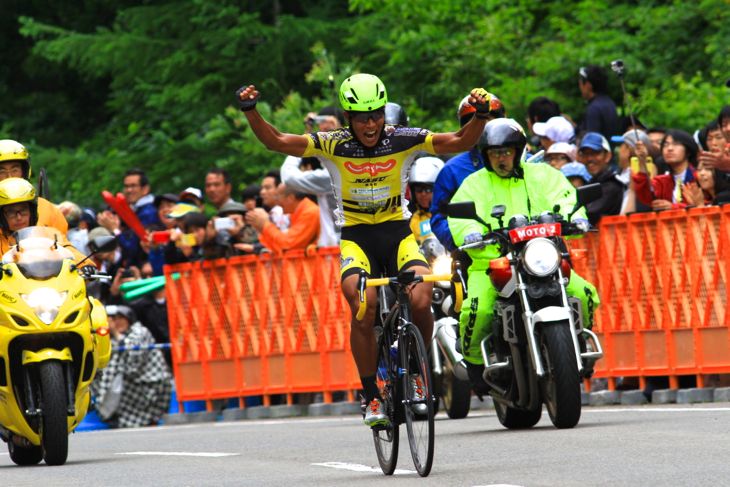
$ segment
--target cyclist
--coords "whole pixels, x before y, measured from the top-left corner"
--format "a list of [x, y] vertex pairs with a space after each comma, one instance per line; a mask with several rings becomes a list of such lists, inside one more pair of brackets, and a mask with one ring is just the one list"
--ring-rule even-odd
[[[457, 155], [449, 159], [435, 181], [431, 206], [431, 230], [448, 251], [453, 251], [456, 247], [452, 239], [444, 209], [465, 178], [474, 172], [484, 167], [483, 156], [475, 146], [468, 151]], [[505, 117], [505, 109], [500, 99], [496, 95], [489, 93], [489, 111], [486, 117], [487, 121]], [[461, 126], [467, 123], [474, 117], [475, 111], [474, 107], [468, 103], [468, 96], [460, 102], [457, 112], [457, 117]]]
[[[468, 176], [454, 195], [452, 202], [473, 201], [479, 215], [494, 228], [499, 228], [498, 221], [490, 216], [493, 205], [506, 205], [506, 218], [516, 214], [537, 215], [544, 211], [553, 211], [554, 205], [559, 205], [561, 214], [567, 217], [576, 204], [575, 188], [559, 171], [546, 164], [524, 164], [526, 137], [523, 128], [513, 119], [497, 119], [488, 123], [477, 147], [488, 162], [486, 167]], [[481, 342], [491, 331], [493, 308], [497, 295], [488, 275], [489, 261], [500, 256], [495, 245], [483, 248], [466, 250], [474, 261], [469, 269], [468, 286], [468, 299], [462, 308], [460, 319], [461, 347], [474, 390], [481, 395], [489, 391], [482, 377], [484, 365], [480, 349]], [[593, 312], [600, 302], [595, 287], [572, 271], [567, 293], [581, 299], [585, 326], [591, 328], [593, 321]], [[487, 229], [481, 224], [473, 220], [449, 218], [448, 222], [454, 241], [459, 245], [480, 242]], [[589, 226], [584, 207], [574, 215], [573, 220], [585, 231]]]
[[427, 157], [418, 157], [410, 168], [409, 185], [414, 210], [410, 222], [410, 227], [419, 245], [423, 243], [426, 239], [433, 236], [430, 225], [431, 215], [430, 207], [433, 194], [434, 183], [445, 162], [436, 157], [429, 156]]
[[[29, 181], [31, 176], [31, 170], [30, 155], [26, 147], [14, 140], [4, 139], [0, 141], [0, 181], [12, 177], [24, 178]], [[53, 204], [42, 197], [38, 197], [38, 225], [45, 226], [50, 226], [55, 228], [65, 236], [68, 230], [68, 224], [65, 218], [59, 209]]]
[[[349, 126], [338, 130], [302, 135], [282, 133], [263, 119], [255, 108], [260, 94], [253, 85], [241, 87], [236, 93], [237, 100], [257, 138], [271, 150], [299, 157], [318, 156], [330, 173], [338, 204], [337, 219], [342, 228], [341, 255], [341, 288], [352, 310], [351, 346], [363, 387], [367, 405], [364, 423], [370, 426], [389, 424], [389, 419], [382, 409], [375, 377], [377, 352], [373, 328], [375, 316], [376, 294], [374, 287], [367, 290], [367, 311], [362, 321], [354, 318], [359, 305], [358, 276], [361, 269], [373, 276], [384, 271], [392, 275], [406, 268], [413, 268], [417, 274], [428, 274], [428, 266], [408, 226], [409, 214], [404, 196], [405, 186], [402, 176], [406, 174], [416, 151], [423, 150], [437, 154], [460, 152], [473, 146], [482, 132], [488, 107], [485, 90], [479, 88], [472, 90], [470, 100], [476, 107], [477, 117], [455, 133], [432, 133], [426, 129], [398, 127], [384, 123], [387, 94], [385, 86], [377, 76], [362, 73], [353, 75], [344, 80], [340, 88], [339, 98]], [[433, 320], [430, 308], [432, 285], [415, 286], [410, 295], [414, 320], [424, 337], [432, 337]], [[419, 393], [418, 379], [412, 381], [413, 388]]]
[[[52, 226], [40, 222], [39, 213], [39, 202], [34, 186], [24, 179], [12, 177], [0, 181], [0, 255], [5, 254], [15, 243], [14, 232], [30, 226]], [[61, 234], [60, 245], [66, 248], [73, 253], [76, 262], [82, 261], [86, 257], [67, 241], [65, 234]], [[86, 273], [93, 274], [97, 268], [88, 260], [81, 270]]]

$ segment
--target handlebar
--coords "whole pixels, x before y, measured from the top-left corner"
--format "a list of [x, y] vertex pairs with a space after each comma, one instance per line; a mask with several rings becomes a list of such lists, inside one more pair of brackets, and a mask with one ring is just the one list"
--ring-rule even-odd
[[375, 287], [393, 284], [400, 286], [407, 286], [423, 282], [453, 281], [455, 277], [451, 274], [430, 274], [418, 275], [413, 271], [401, 273], [399, 276], [378, 278], [368, 278], [365, 272], [361, 270], [358, 285], [359, 299], [360, 301], [356, 315], [356, 319], [363, 320], [366, 311], [367, 303], [365, 289]]

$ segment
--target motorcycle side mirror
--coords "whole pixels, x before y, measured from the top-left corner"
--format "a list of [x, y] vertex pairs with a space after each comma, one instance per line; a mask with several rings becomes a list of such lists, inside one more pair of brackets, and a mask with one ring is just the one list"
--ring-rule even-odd
[[101, 236], [93, 238], [89, 241], [88, 246], [91, 251], [92, 252], [79, 262], [76, 264], [76, 268], [80, 268], [81, 264], [97, 253], [102, 252], [110, 252], [116, 249], [117, 245], [117, 236]]
[[501, 227], [503, 227], [503, 217], [506, 212], [506, 206], [504, 205], [495, 205], [493, 208], [490, 216], [498, 220], [500, 228]]
[[471, 219], [476, 221], [487, 227], [490, 232], [491, 230], [491, 225], [487, 223], [477, 214], [474, 202], [466, 202], [450, 203], [446, 208], [446, 213], [448, 217], [462, 219]]
[[599, 199], [603, 193], [601, 183], [594, 183], [586, 185], [576, 189], [576, 198], [577, 200], [576, 205], [569, 215], [568, 220], [582, 207], [589, 203]]

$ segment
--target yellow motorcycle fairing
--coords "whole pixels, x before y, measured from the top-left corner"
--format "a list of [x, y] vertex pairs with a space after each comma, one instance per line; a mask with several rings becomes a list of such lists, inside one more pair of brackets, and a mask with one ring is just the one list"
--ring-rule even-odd
[[[22, 367], [33, 367], [46, 360], [74, 361], [75, 380], [76, 385], [74, 402], [76, 414], [68, 417], [68, 432], [73, 431], [86, 414], [90, 400], [89, 387], [95, 376], [97, 370], [108, 363], [111, 350], [107, 321], [103, 306], [97, 300], [87, 298], [85, 282], [73, 265], [73, 256], [68, 250], [58, 245], [59, 239], [51, 228], [31, 227], [18, 232], [18, 243], [2, 257], [3, 268], [0, 272], [0, 358], [4, 358], [5, 370], [0, 371], [0, 410], [0, 425], [36, 445], [40, 445], [40, 436], [29, 424], [15, 392], [23, 393], [22, 383], [15, 383], [24, 371], [10, 368], [22, 362]], [[56, 296], [57, 310], [39, 317], [38, 310], [47, 311], [48, 306], [39, 299], [33, 300], [31, 293], [42, 288], [40, 296]], [[16, 362], [10, 361], [11, 351], [21, 354]]]
[[22, 364], [27, 365], [33, 363], [38, 363], [49, 360], [72, 361], [73, 359], [71, 351], [67, 346], [61, 350], [49, 348], [45, 348], [36, 352], [28, 350], [24, 350], [22, 354]]

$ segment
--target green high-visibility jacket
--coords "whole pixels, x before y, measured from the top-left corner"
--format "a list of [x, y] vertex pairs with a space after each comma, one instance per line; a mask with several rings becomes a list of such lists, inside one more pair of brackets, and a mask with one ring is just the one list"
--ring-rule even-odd
[[[524, 178], [502, 178], [494, 172], [484, 168], [470, 175], [464, 180], [452, 199], [451, 203], [473, 201], [478, 215], [495, 229], [499, 227], [498, 221], [490, 216], [493, 207], [497, 205], [506, 205], [506, 210], [502, 224], [506, 225], [510, 217], [516, 214], [528, 216], [537, 216], [544, 211], [552, 211], [555, 205], [559, 205], [559, 212], [566, 218], [576, 205], [576, 190], [560, 171], [544, 163], [523, 163]], [[489, 230], [476, 220], [450, 218], [448, 222], [454, 241], [458, 245], [463, 245], [465, 236], [475, 232], [483, 234]], [[482, 270], [488, 267], [489, 260], [500, 257], [496, 244], [480, 249], [468, 249], [468, 253], [473, 260], [470, 270]], [[582, 208], [573, 215], [572, 219], [581, 218], [586, 219], [586, 211]]]

